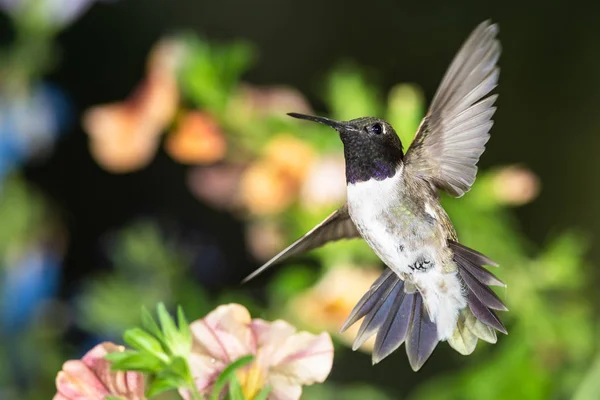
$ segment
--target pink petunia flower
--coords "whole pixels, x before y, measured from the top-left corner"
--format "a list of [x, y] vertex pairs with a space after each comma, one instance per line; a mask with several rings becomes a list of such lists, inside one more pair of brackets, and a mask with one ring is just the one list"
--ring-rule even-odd
[[[268, 398], [272, 400], [293, 400], [301, 398], [302, 386], [325, 381], [332, 367], [333, 357], [333, 346], [331, 338], [326, 332], [316, 335], [306, 332], [299, 332], [287, 322], [280, 320], [269, 322], [259, 319], [252, 319], [247, 309], [239, 304], [230, 304], [218, 307], [203, 319], [192, 323], [191, 328], [194, 339], [192, 351], [188, 361], [198, 389], [203, 394], [211, 393], [214, 382], [222, 371], [235, 360], [246, 355], [254, 355], [255, 358], [251, 364], [237, 371], [237, 377], [240, 382], [246, 399], [253, 399], [266, 385], [271, 388]], [[182, 391], [183, 397], [190, 397]]]
[[120, 397], [126, 400], [138, 400], [145, 399], [144, 392], [144, 378], [141, 373], [120, 371], [115, 373], [110, 370], [110, 362], [104, 358], [109, 353], [124, 351], [124, 347], [107, 342], [95, 346], [80, 360], [70, 360], [64, 363], [62, 370], [58, 374], [56, 380], [57, 392], [53, 400], [103, 400], [108, 396]]

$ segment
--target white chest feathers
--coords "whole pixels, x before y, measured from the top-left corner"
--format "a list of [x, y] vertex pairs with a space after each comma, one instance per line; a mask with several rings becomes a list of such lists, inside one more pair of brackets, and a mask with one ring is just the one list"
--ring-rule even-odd
[[401, 192], [403, 167], [401, 165], [393, 177], [380, 181], [373, 179], [367, 181], [348, 184], [347, 189], [348, 204], [350, 215], [355, 223], [370, 225], [374, 217], [378, 217], [392, 206], [400, 201], [399, 197]]
[[398, 272], [395, 268], [405, 262], [396, 258], [401, 254], [396, 250], [402, 245], [402, 240], [390, 228], [389, 219], [386, 215], [400, 200], [400, 190], [402, 171], [402, 167], [399, 167], [396, 174], [391, 178], [380, 181], [373, 179], [368, 181], [349, 184], [347, 188], [349, 214], [361, 235], [375, 252], [389, 267]]

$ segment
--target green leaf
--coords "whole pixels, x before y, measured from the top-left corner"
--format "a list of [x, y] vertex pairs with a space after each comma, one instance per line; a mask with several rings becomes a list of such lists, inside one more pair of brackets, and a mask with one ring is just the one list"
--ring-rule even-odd
[[134, 350], [126, 350], [122, 352], [117, 352], [109, 353], [104, 356], [105, 359], [113, 363], [118, 362], [121, 360], [126, 358], [134, 354], [138, 354], [138, 352]]
[[172, 373], [180, 377], [187, 382], [193, 383], [193, 379], [190, 371], [189, 366], [185, 358], [178, 356], [174, 357], [169, 365], [169, 368]]
[[198, 106], [220, 114], [225, 108], [231, 96], [233, 90], [237, 85], [242, 73], [250, 66], [254, 52], [252, 47], [246, 43], [239, 42], [224, 46], [216, 46], [191, 37], [188, 41], [188, 55], [181, 71], [181, 81], [184, 92]]
[[168, 377], [164, 378], [165, 377], [158, 377], [153, 380], [146, 392], [147, 397], [151, 397], [170, 390], [174, 390], [178, 389], [179, 385], [177, 381], [172, 379]]
[[181, 306], [178, 306], [177, 314], [178, 316], [178, 323], [179, 331], [182, 343], [191, 348], [192, 342], [192, 335], [190, 327], [183, 310]]
[[167, 310], [164, 303], [160, 302], [157, 307], [158, 316], [166, 344], [169, 346], [170, 351], [172, 347], [176, 342], [178, 337], [178, 333], [177, 328], [173, 320]]
[[155, 338], [147, 332], [139, 328], [128, 329], [124, 334], [123, 337], [126, 343], [135, 349], [145, 351], [158, 357], [166, 361], [168, 358], [164, 351], [162, 344]]
[[267, 398], [270, 392], [271, 392], [271, 388], [270, 386], [266, 386], [255, 396], [253, 400], [267, 400]]
[[109, 395], [105, 397], [105, 400], [127, 400], [124, 397], [120, 396], [113, 396]]
[[146, 308], [147, 307], [142, 307], [142, 317], [141, 315], [142, 326], [145, 330], [149, 332], [155, 337], [162, 340], [162, 333], [159, 327], [150, 313]]
[[112, 362], [111, 367], [112, 370], [130, 371], [131, 370], [139, 371], [149, 373], [155, 373], [161, 371], [164, 367], [164, 363], [162, 363], [160, 359], [148, 353], [143, 353], [132, 351], [125, 351], [127, 352], [111, 353], [106, 356], [106, 359]]
[[243, 390], [239, 381], [235, 375], [233, 375], [229, 381], [229, 389], [228, 393], [231, 400], [246, 400], [246, 398], [243, 392]]
[[219, 376], [216, 380], [211, 398], [211, 400], [218, 400], [220, 394], [227, 383], [231, 378], [234, 374], [236, 370], [245, 366], [251, 363], [254, 359], [254, 355], [247, 355], [240, 358], [228, 365]]

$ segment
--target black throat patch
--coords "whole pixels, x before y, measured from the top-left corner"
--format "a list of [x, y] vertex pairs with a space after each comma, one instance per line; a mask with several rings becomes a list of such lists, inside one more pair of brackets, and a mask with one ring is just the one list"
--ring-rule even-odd
[[380, 181], [394, 176], [398, 167], [402, 161], [403, 157], [403, 153], [400, 145], [384, 138], [374, 140], [366, 134], [351, 132], [345, 132], [340, 135], [344, 145], [344, 152], [346, 164], [346, 179], [347, 183], [354, 183], [367, 181], [373, 179]]

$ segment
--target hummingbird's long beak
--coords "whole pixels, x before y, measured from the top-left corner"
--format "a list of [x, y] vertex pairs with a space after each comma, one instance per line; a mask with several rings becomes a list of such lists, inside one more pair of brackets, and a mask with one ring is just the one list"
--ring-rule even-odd
[[306, 115], [297, 113], [288, 113], [287, 115], [295, 118], [307, 120], [323, 124], [333, 128], [339, 131], [342, 129], [348, 129], [348, 126], [344, 123], [338, 121], [323, 117]]

